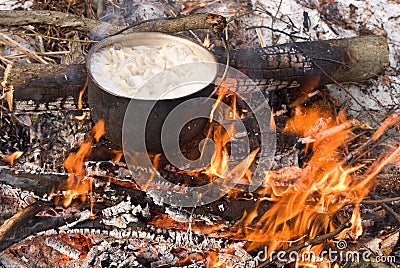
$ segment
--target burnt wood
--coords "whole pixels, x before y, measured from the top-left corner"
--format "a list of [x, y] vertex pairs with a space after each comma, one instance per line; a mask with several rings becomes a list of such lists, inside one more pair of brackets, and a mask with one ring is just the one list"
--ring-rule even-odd
[[[139, 190], [139, 188], [131, 177], [118, 176], [119, 178], [108, 176], [104, 176], [94, 175], [95, 180], [93, 184], [98, 186], [93, 189], [97, 196], [101, 196], [107, 201], [96, 203], [95, 210], [101, 209], [113, 205], [124, 200], [129, 196], [132, 201], [135, 205], [147, 206], [152, 210], [163, 214], [168, 204], [158, 205], [143, 191]], [[236, 196], [233, 200], [227, 196], [204, 206], [197, 206], [193, 212], [189, 207], [187, 210], [176, 209], [179, 211], [185, 211], [189, 215], [193, 213], [195, 219], [198, 214], [204, 216], [211, 218], [218, 218], [224, 221], [238, 221], [246, 210], [250, 210], [254, 207], [255, 203], [254, 199], [249, 197], [246, 185], [237, 184], [231, 191]], [[0, 170], [0, 183], [4, 183], [23, 190], [32, 192], [36, 195], [47, 199], [48, 194], [54, 189], [57, 191], [64, 191], [62, 182], [66, 180], [68, 174], [38, 174], [34, 175], [24, 172], [16, 172], [12, 169], [5, 168]], [[188, 175], [179, 174], [165, 171], [160, 173], [169, 180], [176, 176], [175, 180], [193, 180], [194, 178]], [[142, 176], [149, 177], [153, 174], [149, 171], [140, 167], [131, 167], [132, 176], [137, 177]], [[108, 162], [102, 162], [103, 166], [102, 170], [110, 169], [110, 173], [116, 168], [114, 163]], [[270, 204], [267, 201], [265, 211]], [[153, 190], [152, 196], [158, 195]], [[257, 197], [256, 193], [250, 196]], [[158, 185], [156, 180], [154, 185]]]

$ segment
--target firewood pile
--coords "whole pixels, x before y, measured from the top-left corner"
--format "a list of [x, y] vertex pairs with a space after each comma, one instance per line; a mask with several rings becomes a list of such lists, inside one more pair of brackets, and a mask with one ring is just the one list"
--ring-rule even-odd
[[[400, 265], [400, 196], [400, 61], [398, 32], [400, 5], [394, 1], [376, 0], [348, 4], [337, 1], [163, 1], [64, 1], [10, 0], [0, 4], [0, 72], [2, 90], [0, 96], [0, 267], [396, 267]], [[95, 43], [107, 37], [130, 32], [162, 32], [187, 38], [209, 49], [220, 63], [236, 69], [249, 79], [244, 83], [239, 76], [223, 75], [211, 98], [233, 109], [223, 126], [239, 119], [245, 127], [234, 139], [249, 139], [249, 152], [244, 159], [235, 160], [232, 151], [244, 151], [233, 142], [219, 124], [211, 119], [194, 139], [180, 148], [183, 155], [192, 161], [202, 157], [205, 140], [213, 140], [214, 146], [203, 168], [188, 171], [173, 165], [164, 154], [134, 153], [134, 164], [104, 131], [107, 119], [94, 122], [91, 116], [92, 104], [88, 100], [85, 56]], [[274, 133], [266, 140], [256, 110], [251, 110], [235, 92], [251, 93], [257, 87], [263, 94], [256, 96], [258, 107], [271, 107], [271, 117], [263, 117]], [[216, 200], [189, 206], [183, 191], [191, 187], [202, 187], [219, 181], [220, 190], [212, 187], [191, 198], [195, 200], [220, 194]], [[270, 156], [262, 150], [266, 142], [275, 148]], [[151, 160], [152, 167], [143, 164], [145, 158]], [[224, 170], [233, 163], [234, 168], [229, 173]]]

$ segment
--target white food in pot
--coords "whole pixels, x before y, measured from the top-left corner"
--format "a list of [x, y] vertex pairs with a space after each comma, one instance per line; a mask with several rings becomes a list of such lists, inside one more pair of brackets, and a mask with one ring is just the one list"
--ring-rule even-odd
[[[167, 44], [163, 46], [143, 46], [123, 47], [119, 49], [112, 47], [107, 47], [100, 50], [93, 54], [91, 61], [91, 73], [98, 84], [109, 91], [122, 96], [149, 99], [166, 98], [166, 99], [184, 96], [197, 91], [212, 82], [216, 71], [216, 67], [210, 68], [210, 63], [203, 63], [200, 56], [188, 46], [183, 44]], [[199, 81], [192, 83], [193, 79]]]

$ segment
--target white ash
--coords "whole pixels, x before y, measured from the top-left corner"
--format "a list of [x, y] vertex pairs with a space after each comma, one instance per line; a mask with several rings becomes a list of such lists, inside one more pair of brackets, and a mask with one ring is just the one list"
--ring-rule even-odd
[[106, 225], [113, 226], [123, 229], [127, 227], [129, 223], [136, 222], [138, 222], [138, 219], [131, 214], [127, 213], [125, 213], [117, 217], [115, 217], [104, 219], [101, 221]]
[[188, 214], [182, 211], [168, 207], [166, 207], [165, 212], [166, 213], [174, 220], [178, 222], [190, 222], [188, 221], [192, 218]]
[[126, 213], [131, 211], [132, 215], [136, 215], [139, 213], [141, 213], [143, 217], [149, 216], [148, 215], [149, 211], [149, 207], [147, 205], [144, 209], [140, 205], [134, 206], [136, 205], [132, 205], [130, 196], [127, 196], [127, 201], [123, 201], [114, 206], [110, 207], [107, 208], [102, 211], [102, 214], [106, 217], [110, 217]]
[[0, 225], [3, 221], [2, 215], [9, 214], [7, 213], [14, 215], [19, 211], [33, 203], [36, 199], [34, 194], [26, 191], [22, 191], [21, 189], [12, 187], [8, 185], [0, 183], [0, 210], [2, 213], [0, 217]]
[[45, 238], [45, 244], [50, 247], [63, 254], [75, 260], [80, 258], [81, 252], [75, 247], [74, 246], [67, 243], [62, 239], [58, 236], [53, 236]]
[[91, 62], [91, 71], [96, 81], [105, 88], [113, 92], [117, 92], [123, 96], [132, 97], [155, 98], [159, 97], [160, 93], [158, 89], [162, 89], [166, 93], [181, 82], [183, 77], [190, 76], [191, 69], [175, 69], [171, 72], [168, 72], [168, 76], [158, 76], [153, 85], [149, 86], [145, 85], [148, 90], [140, 90], [144, 83], [154, 76], [168, 69], [182, 64], [199, 62], [200, 59], [191, 48], [183, 44], [167, 44], [163, 46], [143, 46], [125, 47], [118, 49], [111, 47], [103, 49], [95, 53]]
[[67, 230], [72, 227], [83, 221], [84, 221], [90, 218], [91, 212], [88, 210], [84, 210], [86, 211], [82, 211], [79, 216], [79, 217], [80, 218], [75, 221], [67, 224], [61, 227], [60, 226], [60, 231]]
[[70, 267], [83, 268], [90, 267], [90, 264], [96, 256], [100, 250], [101, 247], [103, 251], [105, 249], [100, 246], [94, 246], [92, 247], [91, 247], [86, 257], [87, 258], [81, 259], [73, 260], [66, 263], [60, 265], [61, 268], [72, 268]]
[[136, 215], [140, 214], [144, 217], [148, 217], [150, 213], [148, 204], [144, 209], [139, 205], [136, 206], [131, 204], [130, 198], [128, 195], [127, 201], [123, 201], [114, 206], [105, 209], [101, 212], [106, 218], [101, 221], [106, 225], [114, 226], [122, 229], [127, 228], [130, 223], [138, 222]]
[[26, 264], [25, 263], [24, 259], [20, 258], [17, 257], [12, 254], [6, 253], [7, 252], [4, 252], [0, 253], [0, 266], [3, 267], [14, 267], [23, 268], [27, 268], [30, 267]]

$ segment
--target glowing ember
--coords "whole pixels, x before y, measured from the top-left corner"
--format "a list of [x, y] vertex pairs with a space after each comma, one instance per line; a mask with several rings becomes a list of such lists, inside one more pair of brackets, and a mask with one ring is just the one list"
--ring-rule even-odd
[[224, 262], [220, 261], [217, 252], [216, 252], [211, 251], [207, 253], [206, 264], [206, 268], [210, 268], [225, 267]]
[[[90, 190], [91, 204], [91, 211], [93, 216], [93, 197], [91, 192], [92, 183], [92, 179], [86, 176], [86, 172], [84, 166], [85, 158], [91, 153], [92, 140], [82, 143], [78, 151], [70, 154], [64, 162], [64, 165], [69, 174], [70, 174], [67, 181], [67, 191], [65, 195], [64, 203], [63, 203], [66, 207], [70, 205], [73, 199], [80, 197], [83, 203], [86, 199], [87, 194]], [[98, 121], [93, 128], [93, 136], [96, 141], [104, 134], [104, 120]]]
[[11, 165], [12, 166], [14, 166], [14, 161], [22, 155], [24, 153], [21, 151], [16, 151], [14, 152], [9, 155], [5, 156], [4, 161], [5, 161]]
[[210, 225], [205, 223], [201, 221], [188, 221], [190, 220], [184, 221], [182, 220], [178, 221], [174, 219], [168, 215], [164, 214], [161, 214], [156, 216], [146, 223], [162, 228], [169, 229], [174, 229], [184, 231], [192, 231], [204, 235], [211, 234], [216, 231], [219, 231], [227, 227], [223, 224], [216, 224]]

